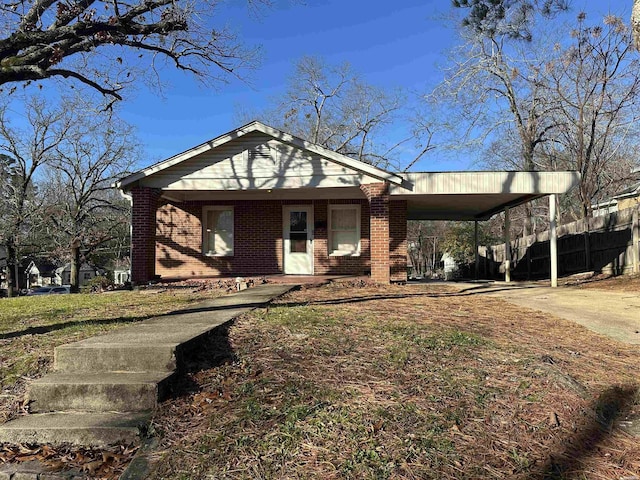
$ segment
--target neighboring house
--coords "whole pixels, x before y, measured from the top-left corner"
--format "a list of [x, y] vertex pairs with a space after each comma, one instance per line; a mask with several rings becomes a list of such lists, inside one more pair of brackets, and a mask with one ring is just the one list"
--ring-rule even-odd
[[122, 179], [117, 186], [132, 199], [132, 283], [139, 284], [158, 278], [284, 274], [303, 275], [343, 274], [348, 275], [370, 274], [376, 282], [405, 281], [407, 277], [407, 220], [484, 220], [505, 209], [549, 194], [564, 193], [577, 184], [578, 176], [575, 172], [474, 172], [392, 173], [334, 152], [258, 122], [253, 122]]
[[592, 205], [593, 216], [602, 216], [629, 208], [637, 207], [640, 203], [640, 181], [635, 184], [621, 191], [613, 196], [609, 200]]
[[444, 279], [448, 281], [448, 280], [452, 280], [460, 276], [459, 266], [455, 259], [448, 253], [445, 252], [441, 258], [441, 262], [443, 266]]
[[26, 283], [25, 288], [32, 288], [42, 286], [47, 286], [55, 283], [56, 271], [57, 266], [50, 262], [38, 260], [32, 260], [25, 270]]
[[[79, 273], [79, 286], [84, 286], [94, 277], [103, 273], [102, 270], [88, 263], [84, 263], [80, 266]], [[71, 264], [69, 263], [55, 270], [55, 283], [58, 285], [68, 285], [72, 282], [70, 281], [71, 269]]]
[[119, 285], [123, 285], [131, 281], [131, 273], [130, 269], [119, 269], [113, 269], [113, 276], [114, 284]]

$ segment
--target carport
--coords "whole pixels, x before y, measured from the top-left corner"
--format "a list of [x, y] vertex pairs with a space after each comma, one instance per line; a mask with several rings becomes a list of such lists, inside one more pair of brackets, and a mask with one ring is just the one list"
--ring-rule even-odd
[[579, 172], [570, 171], [562, 172], [501, 172], [480, 171], [476, 172], [426, 172], [401, 174], [405, 181], [403, 185], [391, 185], [389, 193], [393, 200], [405, 200], [407, 207], [407, 220], [441, 220], [474, 221], [476, 237], [476, 272], [479, 263], [478, 250], [477, 222], [490, 219], [493, 215], [504, 212], [505, 216], [504, 240], [506, 249], [505, 281], [511, 281], [510, 248], [510, 209], [542, 197], [549, 197], [551, 280], [552, 286], [557, 286], [558, 259], [557, 250], [557, 213], [556, 209], [557, 195], [566, 193], [579, 184]]

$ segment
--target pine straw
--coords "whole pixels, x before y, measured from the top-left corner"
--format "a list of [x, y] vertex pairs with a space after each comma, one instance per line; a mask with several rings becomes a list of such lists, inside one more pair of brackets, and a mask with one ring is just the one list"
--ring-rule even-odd
[[[152, 478], [380, 478], [411, 479], [512, 478], [516, 479], [557, 478], [615, 479], [640, 475], [640, 442], [616, 426], [619, 420], [640, 415], [637, 370], [640, 358], [637, 348], [616, 343], [576, 325], [547, 315], [513, 306], [497, 298], [461, 295], [434, 286], [362, 287], [336, 285], [293, 292], [272, 308], [242, 317], [231, 328], [209, 341], [206, 352], [217, 352], [214, 359], [202, 354], [184, 380], [185, 394], [162, 404], [153, 426], [164, 435]], [[198, 370], [199, 361], [211, 367]]]
[[577, 284], [582, 288], [604, 290], [612, 291], [627, 292], [640, 293], [640, 274], [614, 276], [602, 274], [598, 274]]

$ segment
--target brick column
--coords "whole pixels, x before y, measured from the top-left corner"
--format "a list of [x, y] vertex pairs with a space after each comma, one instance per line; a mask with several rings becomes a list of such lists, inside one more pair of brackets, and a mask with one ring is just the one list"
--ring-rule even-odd
[[407, 282], [407, 204], [406, 200], [395, 200], [390, 202], [389, 206], [390, 226], [390, 259], [391, 265], [390, 280], [396, 282]]
[[370, 206], [370, 239], [371, 261], [371, 280], [380, 283], [390, 283], [390, 263], [389, 232], [389, 184], [385, 182], [375, 184], [361, 185], [360, 187], [368, 199]]
[[133, 201], [132, 209], [131, 268], [132, 283], [138, 285], [152, 280], [155, 276], [155, 251], [156, 229], [156, 213], [161, 192], [160, 190], [143, 187], [136, 187], [131, 190]]

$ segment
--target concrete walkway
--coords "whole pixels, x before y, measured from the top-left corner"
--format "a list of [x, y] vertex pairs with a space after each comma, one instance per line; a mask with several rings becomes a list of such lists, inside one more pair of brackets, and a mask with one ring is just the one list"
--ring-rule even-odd
[[29, 394], [31, 414], [10, 421], [0, 427], [0, 443], [41, 443], [101, 446], [118, 443], [138, 443], [153, 410], [166, 394], [171, 382], [182, 366], [184, 352], [219, 326], [246, 312], [265, 305], [295, 286], [281, 284], [275, 285], [267, 284], [200, 303], [192, 308], [149, 319], [118, 330], [112, 333], [61, 346], [55, 349], [54, 372], [32, 383]]
[[631, 344], [640, 344], [640, 294], [571, 287], [552, 288], [531, 283], [506, 283], [493, 282], [484, 284], [470, 283], [465, 285], [463, 292], [468, 295], [483, 294], [501, 298], [513, 304], [549, 313], [578, 323], [593, 331], [610, 337], [618, 341]]

